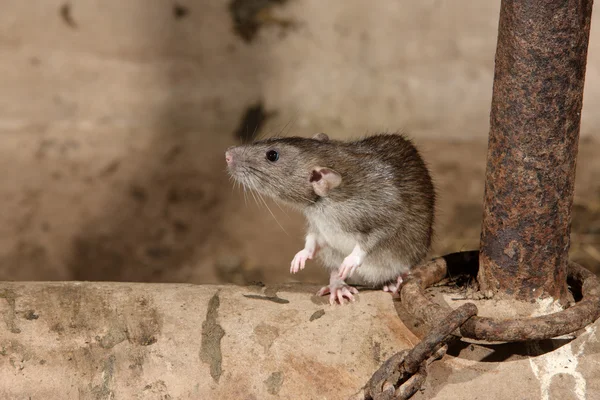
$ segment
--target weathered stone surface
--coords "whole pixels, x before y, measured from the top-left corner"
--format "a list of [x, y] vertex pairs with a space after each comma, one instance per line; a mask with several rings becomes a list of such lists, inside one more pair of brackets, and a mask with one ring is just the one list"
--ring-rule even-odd
[[438, 399], [459, 400], [487, 399], [558, 400], [566, 399], [587, 400], [600, 400], [600, 378], [597, 373], [600, 360], [600, 342], [596, 336], [600, 323], [596, 322], [573, 340], [567, 339], [558, 339], [536, 343], [498, 345], [494, 346], [462, 345], [452, 351], [454, 357], [446, 356], [442, 361], [432, 364], [429, 377], [423, 391], [414, 396], [414, 400]]
[[[0, 398], [33, 399], [196, 399], [343, 399], [358, 390], [385, 358], [418, 342], [397, 317], [390, 296], [381, 292], [364, 292], [352, 306], [331, 307], [322, 299], [313, 296], [313, 287], [278, 288], [94, 283], [1, 283], [0, 309], [3, 319], [0, 323]], [[285, 299], [286, 303], [245, 296], [266, 294], [270, 297]], [[38, 319], [30, 319], [33, 311]]]
[[[318, 288], [309, 286], [259, 287], [160, 284], [96, 283], [27, 283], [0, 283], [0, 398], [49, 400], [70, 398], [95, 399], [346, 399], [360, 388], [383, 361], [396, 352], [413, 346], [419, 341], [399, 319], [388, 294], [373, 291], [361, 292], [356, 303], [343, 307], [330, 307], [325, 300], [311, 295]], [[455, 343], [442, 360], [432, 364], [428, 380], [415, 399], [440, 399], [457, 400], [518, 398], [551, 400], [561, 398], [565, 392], [577, 400], [600, 399], [600, 378], [596, 373], [600, 358], [600, 342], [595, 334], [600, 324], [595, 323], [573, 340], [558, 339], [539, 343], [487, 346]], [[282, 299], [289, 302], [268, 301], [248, 295]]]
[[[270, 209], [290, 236], [286, 236], [265, 209], [257, 210], [252, 199], [245, 206], [242, 193], [233, 192], [224, 172], [223, 150], [234, 143], [244, 113], [262, 100], [266, 113], [278, 112], [267, 121], [262, 134], [272, 135], [283, 131], [307, 136], [321, 130], [341, 139], [386, 129], [407, 131], [421, 145], [441, 194], [436, 254], [478, 247], [496, 38], [500, 2], [400, 2], [381, 0], [376, 6], [361, 0], [290, 0], [271, 9], [271, 16], [296, 21], [291, 27], [267, 22], [249, 44], [237, 36], [228, 1], [216, 0], [166, 2], [145, 0], [61, 1], [0, 0], [0, 200], [0, 280], [68, 280], [217, 283], [282, 282], [291, 278], [284, 266], [302, 244], [303, 217], [287, 209], [290, 219], [273, 204]], [[598, 136], [600, 97], [600, 34], [592, 27], [582, 119], [582, 136]], [[597, 204], [598, 143], [582, 141], [575, 198], [581, 204]], [[587, 237], [574, 241], [576, 250], [593, 263], [599, 259], [597, 240]], [[325, 283], [328, 275], [320, 268], [310, 268], [292, 278]], [[600, 13], [594, 13], [592, 26], [599, 25]]]

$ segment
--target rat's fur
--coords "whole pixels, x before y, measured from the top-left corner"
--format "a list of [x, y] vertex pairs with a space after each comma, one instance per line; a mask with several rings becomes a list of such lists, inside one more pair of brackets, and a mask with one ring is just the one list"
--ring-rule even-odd
[[[418, 151], [410, 140], [399, 134], [380, 134], [349, 142], [332, 140], [322, 133], [311, 139], [298, 137], [272, 138], [228, 149], [234, 161], [229, 166], [229, 173], [246, 187], [302, 210], [308, 221], [308, 233], [316, 235], [319, 248], [318, 256], [329, 270], [336, 270], [357, 243], [367, 254], [362, 265], [355, 271], [353, 282], [379, 286], [395, 279], [426, 257], [431, 245], [436, 194], [428, 169]], [[316, 194], [311, 179], [314, 169], [320, 167], [336, 171], [342, 182], [322, 197]], [[277, 162], [269, 162], [264, 155], [271, 149], [280, 153]]]

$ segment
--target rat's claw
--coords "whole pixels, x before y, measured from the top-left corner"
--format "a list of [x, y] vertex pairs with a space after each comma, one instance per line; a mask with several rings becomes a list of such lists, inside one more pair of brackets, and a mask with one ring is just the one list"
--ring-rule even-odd
[[342, 265], [339, 270], [339, 271], [338, 275], [340, 279], [345, 280], [347, 277], [348, 273], [347, 268]]
[[346, 300], [353, 302], [355, 301], [354, 294], [358, 293], [358, 289], [347, 285], [343, 284], [340, 286], [336, 285], [332, 285], [326, 286], [320, 289], [317, 293], [318, 296], [321, 296], [329, 294], [329, 303], [334, 306], [336, 302], [343, 305], [347, 302]]
[[338, 276], [342, 281], [349, 277], [354, 273], [357, 268], [361, 266], [366, 256], [366, 252], [357, 244], [349, 255], [345, 257], [338, 271]]
[[329, 302], [331, 306], [335, 305], [336, 301], [336, 291], [332, 291], [330, 294]]
[[297, 254], [292, 261], [290, 269], [290, 273], [295, 273], [299, 271], [300, 267], [300, 263], [299, 262]]
[[356, 292], [357, 294], [358, 290], [352, 287], [349, 290], [349, 287], [343, 287], [341, 290], [343, 296], [345, 296], [349, 300], [353, 302], [355, 301], [352, 291], [353, 288]]
[[343, 262], [339, 270], [339, 275], [340, 279], [344, 280], [352, 275], [355, 271], [360, 265], [360, 260], [355, 255], [351, 254], [343, 260]]
[[342, 264], [339, 271], [339, 276], [341, 280], [344, 280], [351, 276], [354, 272], [356, 270], [357, 266], [353, 265], [346, 265]]
[[318, 296], [323, 296], [329, 293], [330, 293], [330, 287], [328, 286], [324, 286], [315, 294]]
[[312, 259], [312, 255], [308, 250], [304, 249], [297, 253], [291, 263], [290, 273], [296, 273], [305, 268], [305, 264], [307, 259]]

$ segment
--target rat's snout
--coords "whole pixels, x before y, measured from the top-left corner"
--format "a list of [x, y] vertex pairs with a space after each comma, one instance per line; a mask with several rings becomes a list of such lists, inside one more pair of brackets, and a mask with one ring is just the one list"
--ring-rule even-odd
[[225, 160], [229, 169], [234, 169], [240, 165], [241, 165], [242, 159], [242, 155], [240, 152], [240, 148], [235, 146], [234, 146], [227, 148], [225, 154]]
[[239, 158], [235, 155], [237, 154], [235, 145], [228, 148], [227, 149], [225, 153], [225, 159], [228, 166], [233, 166], [235, 161]]

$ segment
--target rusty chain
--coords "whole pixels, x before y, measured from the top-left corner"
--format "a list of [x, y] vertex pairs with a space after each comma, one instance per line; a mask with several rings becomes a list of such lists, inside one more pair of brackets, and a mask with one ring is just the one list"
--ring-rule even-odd
[[[578, 296], [576, 303], [559, 312], [532, 317], [508, 319], [474, 316], [460, 327], [460, 336], [467, 338], [491, 342], [513, 342], [548, 339], [576, 332], [600, 318], [600, 279], [591, 272], [573, 262], [568, 263], [568, 278], [573, 294]], [[414, 316], [431, 326], [435, 325], [446, 316], [446, 309], [433, 301], [427, 296], [425, 291], [445, 278], [463, 275], [476, 279], [479, 268], [479, 251], [475, 250], [450, 254], [435, 258], [421, 265], [404, 283], [400, 292], [402, 305], [410, 315]]]
[[395, 354], [387, 360], [383, 364], [372, 376], [360, 392], [350, 400], [407, 400], [420, 389], [426, 380], [429, 365], [434, 361], [440, 359], [446, 354], [447, 344], [454, 336], [451, 334], [479, 311], [474, 303], [467, 303], [451, 312], [442, 320], [411, 350], [404, 350]]

